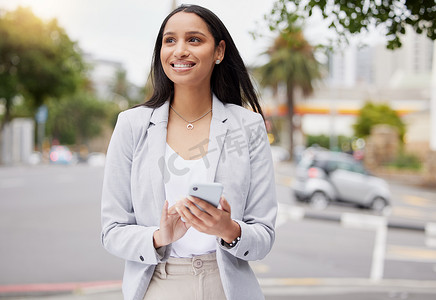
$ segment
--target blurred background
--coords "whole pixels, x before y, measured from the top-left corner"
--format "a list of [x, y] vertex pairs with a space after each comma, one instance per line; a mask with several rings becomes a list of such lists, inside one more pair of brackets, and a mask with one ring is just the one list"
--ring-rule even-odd
[[[251, 73], [260, 95], [275, 165], [279, 209], [276, 245], [264, 261], [251, 263], [268, 299], [436, 299], [436, 59], [436, 5], [434, 1], [353, 1], [266, 0], [219, 1], [189, 1], [207, 7], [217, 14], [227, 27]], [[123, 262], [105, 252], [100, 243], [100, 199], [106, 149], [119, 112], [145, 101], [153, 90], [148, 78], [154, 44], [161, 22], [181, 1], [168, 1], [0, 0], [0, 298], [41, 298], [120, 299]]]

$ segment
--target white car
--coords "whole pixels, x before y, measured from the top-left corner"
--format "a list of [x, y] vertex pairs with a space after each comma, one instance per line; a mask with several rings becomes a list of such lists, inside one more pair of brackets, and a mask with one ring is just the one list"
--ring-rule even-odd
[[357, 161], [350, 155], [343, 153], [324, 151], [317, 151], [309, 155], [305, 155], [298, 165], [296, 171], [296, 178], [293, 185], [293, 190], [298, 200], [307, 200], [314, 208], [321, 209], [325, 208], [330, 201], [343, 201], [370, 208], [376, 211], [381, 212], [389, 205], [391, 196], [388, 184], [385, 180], [372, 175]]

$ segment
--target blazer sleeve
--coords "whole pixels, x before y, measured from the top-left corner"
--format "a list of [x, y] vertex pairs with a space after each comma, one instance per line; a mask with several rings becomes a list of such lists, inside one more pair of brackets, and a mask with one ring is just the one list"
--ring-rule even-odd
[[241, 226], [241, 239], [234, 248], [228, 249], [219, 243], [220, 247], [229, 252], [238, 258], [245, 260], [258, 260], [264, 258], [270, 251], [274, 242], [275, 236], [275, 224], [277, 213], [277, 203], [275, 187], [274, 168], [269, 143], [263, 118], [258, 113], [256, 123], [257, 125], [251, 132], [249, 144], [250, 166], [250, 185], [244, 213], [243, 220], [235, 220]]
[[106, 250], [112, 254], [126, 260], [139, 262], [145, 264], [156, 264], [165, 259], [169, 256], [169, 247], [163, 247], [156, 251], [153, 244], [153, 233], [159, 228], [156, 226], [142, 226], [137, 224], [131, 198], [131, 170], [134, 148], [134, 136], [132, 131], [132, 127], [126, 115], [126, 111], [119, 114], [117, 122], [109, 144], [106, 159], [102, 193], [101, 214], [102, 232], [101, 236], [103, 245]]

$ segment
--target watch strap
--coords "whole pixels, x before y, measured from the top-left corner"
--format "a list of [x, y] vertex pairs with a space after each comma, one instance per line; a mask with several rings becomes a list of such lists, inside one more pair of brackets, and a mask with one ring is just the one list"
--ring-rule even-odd
[[235, 247], [240, 240], [240, 236], [239, 235], [236, 239], [229, 243], [228, 243], [222, 239], [221, 240], [221, 245], [227, 248], [231, 249], [231, 248]]

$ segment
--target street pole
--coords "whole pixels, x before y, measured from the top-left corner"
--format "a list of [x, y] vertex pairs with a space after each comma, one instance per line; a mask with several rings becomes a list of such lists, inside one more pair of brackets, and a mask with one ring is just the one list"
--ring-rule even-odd
[[35, 118], [37, 125], [37, 141], [38, 147], [40, 152], [43, 153], [43, 142], [45, 135], [45, 124], [47, 120], [48, 115], [48, 111], [47, 106], [43, 105], [41, 105], [37, 110], [36, 115], [35, 113]]
[[436, 150], [436, 39], [433, 43], [433, 50], [432, 73], [431, 84], [430, 99], [430, 151], [435, 152]]

